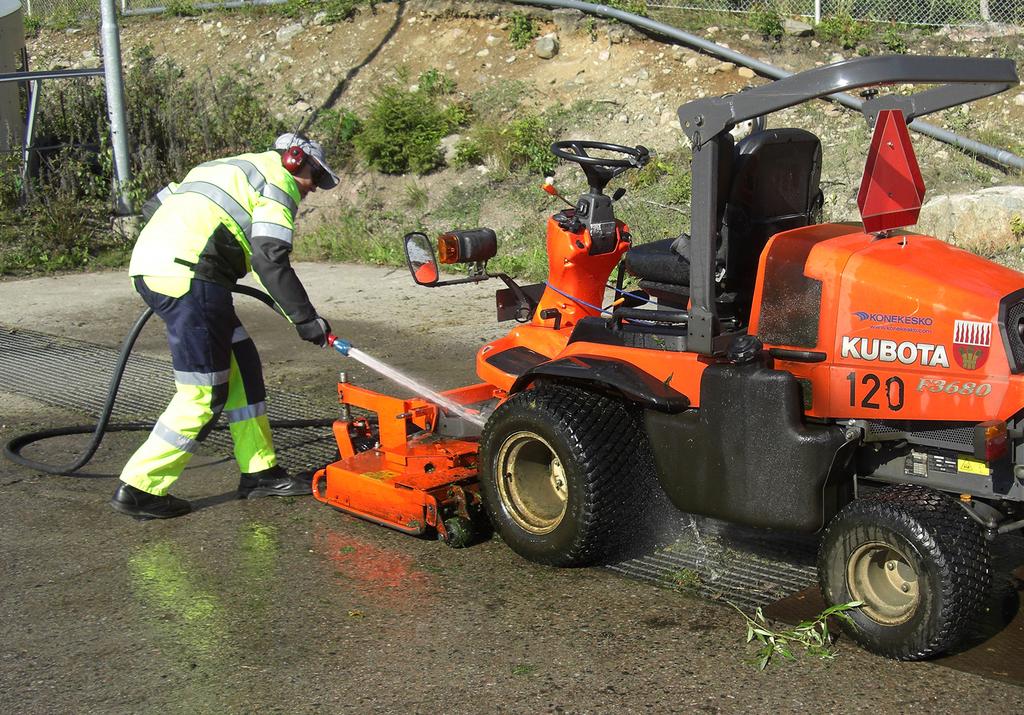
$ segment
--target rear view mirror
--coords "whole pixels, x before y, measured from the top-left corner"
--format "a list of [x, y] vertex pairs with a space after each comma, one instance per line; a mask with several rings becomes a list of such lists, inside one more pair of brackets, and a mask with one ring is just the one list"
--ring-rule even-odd
[[414, 281], [419, 285], [430, 286], [437, 284], [439, 277], [439, 270], [436, 258], [430, 240], [425, 234], [418, 232], [406, 234], [404, 246], [407, 262]]

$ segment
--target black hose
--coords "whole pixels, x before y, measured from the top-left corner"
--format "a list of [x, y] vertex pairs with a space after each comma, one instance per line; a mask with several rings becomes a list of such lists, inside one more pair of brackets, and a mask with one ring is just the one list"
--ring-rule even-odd
[[[89, 476], [77, 471], [90, 461], [99, 447], [105, 435], [110, 432], [152, 430], [153, 423], [138, 422], [109, 425], [109, 422], [130, 354], [143, 328], [153, 314], [153, 309], [147, 308], [138, 318], [123, 341], [99, 420], [95, 425], [82, 425], [31, 432], [12, 438], [4, 444], [3, 453], [8, 460], [25, 467], [48, 474], [74, 476]], [[55, 437], [90, 433], [94, 434], [87, 448], [75, 461], [65, 465], [52, 465], [27, 458], [20, 454], [21, 450], [29, 444]], [[307, 419], [303, 420], [276, 420], [270, 422], [271, 427], [289, 428], [331, 426], [334, 419]], [[279, 313], [280, 309], [266, 293], [248, 286], [233, 286], [231, 291], [258, 299]], [[225, 425], [214, 429], [228, 429]]]

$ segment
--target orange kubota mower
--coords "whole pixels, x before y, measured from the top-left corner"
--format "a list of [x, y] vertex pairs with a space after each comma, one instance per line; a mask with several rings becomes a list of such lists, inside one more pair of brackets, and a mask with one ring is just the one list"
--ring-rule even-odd
[[[1011, 60], [879, 56], [840, 62], [726, 97], [696, 100], [680, 107], [679, 118], [693, 148], [692, 224], [689, 235], [633, 246], [627, 225], [616, 219], [605, 187], [614, 176], [648, 161], [648, 150], [586, 141], [557, 142], [552, 152], [581, 166], [590, 186], [574, 205], [547, 219], [548, 281], [524, 287], [484, 266], [496, 251], [495, 234], [485, 229], [447, 233], [437, 240], [440, 263], [469, 263], [468, 277], [442, 282], [431, 240], [421, 233], [405, 237], [413, 279], [430, 287], [500, 277], [508, 286], [497, 292], [498, 318], [518, 321], [509, 334], [480, 348], [475, 362], [482, 384], [444, 394], [456, 410], [419, 398], [395, 399], [341, 383], [341, 402], [375, 411], [377, 419], [342, 419], [335, 430], [342, 459], [319, 472], [313, 486], [318, 499], [405, 531], [436, 534], [457, 545], [471, 539], [482, 509], [508, 546], [531, 561], [562, 566], [594, 564], [612, 558], [635, 534], [635, 518], [645, 507], [644, 481], [652, 474], [680, 510], [773, 530], [822, 532], [818, 565], [823, 594], [829, 605], [860, 601], [845, 629], [866, 648], [893, 658], [922, 659], [955, 646], [988, 593], [991, 569], [988, 541], [1024, 526], [1024, 275], [903, 227], [915, 223], [924, 191], [906, 127], [913, 118], [1006, 90], [1019, 82]], [[874, 133], [859, 197], [862, 223], [821, 224], [821, 142], [810, 131], [765, 127], [766, 114], [839, 91], [896, 84], [923, 84], [918, 94], [865, 92], [862, 111]], [[607, 283], [615, 267], [638, 280], [641, 289], [602, 309]], [[756, 120], [754, 131], [736, 144], [728, 130], [745, 120]]]

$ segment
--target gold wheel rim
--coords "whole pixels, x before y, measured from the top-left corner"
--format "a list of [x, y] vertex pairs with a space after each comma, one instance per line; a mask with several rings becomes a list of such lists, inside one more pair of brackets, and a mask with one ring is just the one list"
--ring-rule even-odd
[[519, 431], [506, 438], [498, 453], [496, 463], [498, 493], [509, 515], [518, 526], [535, 535], [543, 535], [551, 532], [560, 524], [566, 512], [568, 503], [568, 483], [563, 464], [548, 442], [534, 433], [527, 431]]
[[876, 622], [888, 626], [900, 625], [913, 617], [920, 603], [919, 574], [906, 556], [889, 544], [878, 542], [871, 542], [859, 546], [849, 558], [847, 566], [847, 581], [852, 599], [863, 602], [860, 611]]

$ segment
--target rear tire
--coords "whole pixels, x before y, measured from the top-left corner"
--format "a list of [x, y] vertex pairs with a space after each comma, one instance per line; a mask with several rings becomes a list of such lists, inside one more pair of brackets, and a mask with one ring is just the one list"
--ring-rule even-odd
[[829, 606], [859, 600], [865, 604], [848, 612], [852, 621], [841, 624], [846, 633], [872, 653], [902, 660], [920, 660], [947, 651], [958, 644], [981, 609], [990, 587], [991, 567], [988, 546], [978, 526], [950, 496], [919, 486], [902, 485], [885, 488], [848, 504], [828, 525], [819, 549], [818, 568], [823, 597]]
[[637, 529], [640, 477], [651, 462], [646, 441], [637, 416], [623, 402], [573, 386], [543, 385], [513, 396], [494, 411], [481, 435], [481, 493], [489, 517], [504, 541], [520, 556], [535, 562], [559, 566], [582, 566], [605, 562], [620, 554]]

